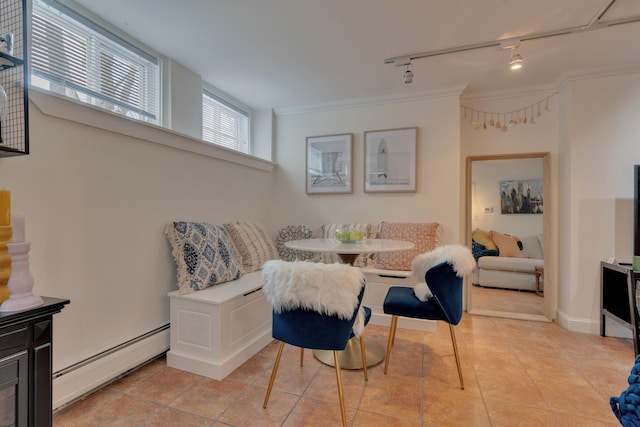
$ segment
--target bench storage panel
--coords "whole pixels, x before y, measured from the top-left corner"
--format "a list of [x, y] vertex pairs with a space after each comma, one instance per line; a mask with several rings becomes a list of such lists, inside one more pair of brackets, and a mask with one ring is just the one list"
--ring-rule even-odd
[[272, 341], [271, 330], [271, 307], [262, 291], [261, 271], [257, 271], [245, 275], [234, 281], [221, 284], [186, 295], [182, 295], [177, 291], [169, 293], [171, 327], [170, 350], [167, 354], [167, 365], [201, 375], [220, 380], [245, 362]]

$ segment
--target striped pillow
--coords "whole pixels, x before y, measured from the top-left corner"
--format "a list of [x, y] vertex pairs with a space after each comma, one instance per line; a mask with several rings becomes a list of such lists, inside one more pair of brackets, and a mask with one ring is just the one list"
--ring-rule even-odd
[[244, 221], [235, 221], [235, 222], [223, 224], [231, 240], [232, 246], [244, 274], [259, 270], [266, 261], [278, 258], [277, 250], [272, 240], [266, 233], [260, 224]]

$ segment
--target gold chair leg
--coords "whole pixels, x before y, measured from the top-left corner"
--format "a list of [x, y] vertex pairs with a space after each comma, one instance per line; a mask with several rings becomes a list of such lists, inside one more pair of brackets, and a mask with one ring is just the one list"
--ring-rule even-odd
[[276, 376], [280, 361], [283, 351], [285, 343], [281, 341], [278, 351], [270, 379], [263, 406], [264, 409], [266, 409], [270, 395], [274, 382]]
[[365, 380], [368, 381], [368, 371], [366, 357], [366, 349], [365, 345], [364, 332], [360, 337], [360, 344], [362, 360]]
[[391, 321], [390, 329], [389, 333], [388, 342], [385, 359], [384, 374], [387, 374], [388, 367], [390, 356], [391, 348], [394, 343], [398, 319], [398, 315], [393, 315]]
[[455, 359], [456, 361], [459, 378], [462, 391], [463, 389], [464, 391], [464, 386], [459, 355], [456, 341], [454, 329], [453, 325], [449, 324], [450, 332], [453, 346]]
[[303, 367], [304, 349], [304, 348], [300, 348], [300, 367]]
[[338, 389], [339, 398], [341, 413], [343, 427], [347, 427], [346, 415], [346, 411], [344, 402], [343, 385], [342, 387], [341, 373], [338, 352], [334, 350], [333, 352], [334, 356], [334, 359], [336, 374]]

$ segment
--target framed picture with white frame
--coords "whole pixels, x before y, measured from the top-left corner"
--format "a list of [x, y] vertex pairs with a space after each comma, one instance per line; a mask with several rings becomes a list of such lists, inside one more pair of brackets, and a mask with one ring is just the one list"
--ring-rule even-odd
[[353, 133], [306, 137], [306, 194], [352, 193], [352, 149]]
[[416, 192], [416, 161], [417, 127], [371, 131], [365, 131], [365, 169], [364, 192]]

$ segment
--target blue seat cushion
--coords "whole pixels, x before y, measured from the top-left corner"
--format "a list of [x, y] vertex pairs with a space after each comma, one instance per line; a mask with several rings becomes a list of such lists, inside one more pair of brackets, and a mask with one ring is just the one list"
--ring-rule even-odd
[[434, 297], [424, 302], [420, 301], [415, 295], [412, 287], [395, 286], [390, 288], [386, 296], [383, 306], [384, 313], [388, 314], [414, 318], [436, 320], [442, 320], [447, 321], [445, 314], [436, 302]]
[[[273, 312], [272, 336], [276, 339], [302, 348], [324, 350], [345, 350], [349, 338], [354, 336], [352, 330], [353, 320], [340, 319], [336, 316], [328, 316], [309, 310], [298, 309], [281, 313]], [[371, 315], [371, 309], [363, 306], [365, 314], [365, 325], [369, 322]]]

